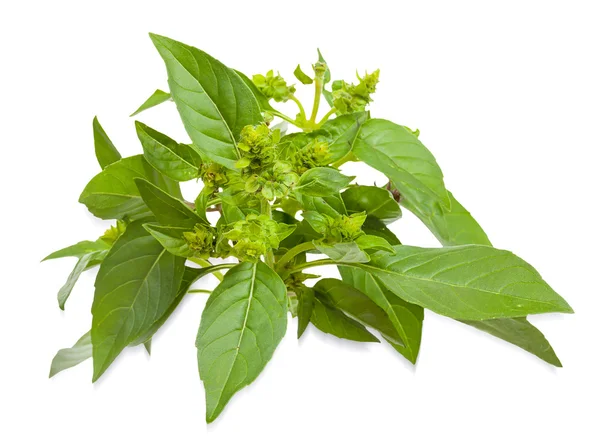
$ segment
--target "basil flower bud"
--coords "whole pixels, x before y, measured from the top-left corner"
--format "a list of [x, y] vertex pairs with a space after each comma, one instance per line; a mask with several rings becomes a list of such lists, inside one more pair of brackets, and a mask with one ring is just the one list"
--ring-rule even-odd
[[274, 74], [273, 70], [269, 70], [266, 75], [257, 74], [253, 76], [252, 81], [261, 93], [271, 100], [271, 98], [278, 102], [286, 102], [291, 94], [295, 93], [295, 86], [288, 86], [285, 80], [279, 75]]

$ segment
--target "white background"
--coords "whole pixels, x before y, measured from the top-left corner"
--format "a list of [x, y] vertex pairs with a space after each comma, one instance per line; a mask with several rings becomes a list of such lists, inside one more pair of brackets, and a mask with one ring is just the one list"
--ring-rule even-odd
[[[128, 440], [231, 440], [235, 436], [251, 440], [361, 439], [462, 440], [599, 440], [599, 365], [598, 150], [600, 146], [600, 35], [598, 2], [566, 1], [439, 2], [327, 1], [268, 2], [248, 1], [106, 1], [98, 2], [34, 1], [2, 2], [0, 9], [0, 95], [2, 223], [2, 301], [0, 311], [0, 366], [1, 440]], [[57, 349], [70, 346], [89, 328], [94, 273], [83, 275], [62, 313], [54, 297], [75, 263], [73, 258], [38, 264], [51, 251], [84, 239], [95, 239], [109, 224], [96, 220], [76, 201], [84, 185], [99, 169], [93, 153], [91, 122], [96, 114], [123, 156], [141, 152], [129, 114], [156, 88], [167, 88], [165, 68], [147, 35], [150, 30], [199, 47], [247, 74], [277, 69], [289, 79], [299, 61], [308, 72], [320, 46], [336, 78], [353, 79], [354, 72], [381, 68], [381, 80], [371, 114], [421, 130], [421, 140], [432, 150], [445, 173], [447, 185], [485, 228], [495, 246], [511, 250], [535, 266], [548, 282], [571, 303], [577, 314], [532, 317], [551, 342], [566, 367], [557, 370], [514, 347], [439, 315], [426, 314], [421, 356], [415, 370], [388, 346], [349, 343], [309, 329], [300, 343], [295, 338], [296, 322], [290, 321], [289, 332], [258, 381], [240, 392], [210, 428], [204, 422], [204, 393], [197, 374], [194, 340], [205, 297], [191, 295], [155, 339], [151, 359], [142, 348], [127, 349], [98, 383], [92, 386], [90, 361], [47, 380], [50, 362]], [[172, 102], [142, 114], [139, 119], [181, 141], [187, 141]], [[438, 246], [430, 233], [407, 212], [393, 229], [407, 245]], [[380, 175], [360, 169], [360, 182], [370, 183]], [[308, 87], [298, 94], [310, 103], [312, 91]], [[196, 190], [194, 183], [185, 186], [189, 195]]]

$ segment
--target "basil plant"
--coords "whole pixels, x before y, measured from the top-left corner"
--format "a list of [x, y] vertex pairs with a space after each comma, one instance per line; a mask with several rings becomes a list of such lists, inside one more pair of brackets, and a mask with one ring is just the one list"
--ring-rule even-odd
[[[419, 132], [387, 120], [372, 117], [368, 109], [379, 79], [379, 70], [357, 77], [354, 83], [332, 80], [332, 74], [320, 51], [310, 73], [295, 68], [296, 87], [273, 71], [248, 77], [198, 49], [159, 35], [150, 35], [167, 68], [169, 92], [157, 90], [133, 115], [172, 99], [192, 143], [182, 143], [136, 120], [135, 127], [143, 153], [123, 158], [95, 118], [93, 124], [95, 151], [101, 170], [84, 188], [79, 200], [96, 217], [117, 222], [96, 241], [84, 241], [51, 254], [47, 259], [75, 256], [79, 260], [57, 297], [62, 309], [81, 272], [97, 266], [91, 328], [72, 348], [59, 350], [52, 363], [50, 376], [92, 357], [95, 382], [126, 347], [144, 344], [149, 352], [152, 338], [189, 292], [207, 292], [209, 296], [199, 324], [196, 342], [200, 378], [206, 390], [206, 421], [217, 418], [233, 395], [258, 377], [287, 330], [288, 315], [296, 319], [298, 339], [309, 325], [339, 338], [368, 343], [384, 341], [412, 364], [418, 359], [425, 308], [512, 343], [555, 366], [562, 366], [546, 338], [526, 318], [532, 314], [573, 312], [569, 305], [547, 284], [533, 267], [510, 252], [494, 248], [482, 228], [445, 186], [442, 172], [431, 152], [419, 141]], [[403, 208], [415, 213], [444, 247], [424, 248], [403, 245], [388, 226], [401, 218]], [[383, 187], [352, 184], [354, 178], [340, 172], [341, 164], [360, 160], [390, 179]], [[193, 202], [183, 199], [179, 183], [199, 179], [204, 185]], [[294, 94], [297, 86], [315, 88], [310, 114]], [[197, 279], [212, 276], [221, 282], [212, 292], [192, 288]], [[309, 270], [326, 265], [338, 268], [341, 278], [319, 278]], [[295, 102], [299, 111], [294, 118], [276, 109], [278, 102]]]

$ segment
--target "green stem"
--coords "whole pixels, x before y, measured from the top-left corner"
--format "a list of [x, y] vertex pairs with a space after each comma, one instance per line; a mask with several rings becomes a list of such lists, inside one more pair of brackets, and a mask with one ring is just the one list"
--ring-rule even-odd
[[337, 109], [334, 107], [330, 109], [330, 110], [317, 124], [317, 128], [321, 127], [329, 118], [331, 116], [337, 112]]
[[338, 168], [345, 163], [351, 160], [353, 154], [352, 151], [351, 151], [337, 161], [336, 161], [330, 165], [333, 166], [331, 167]]
[[211, 294], [212, 292], [212, 290], [200, 289], [192, 289], [187, 291], [188, 294], [199, 293]]
[[[208, 261], [204, 259], [198, 258], [190, 257], [187, 259], [195, 263], [201, 267], [204, 268], [212, 267], [213, 265]], [[224, 264], [220, 265], [216, 265], [212, 268], [215, 268], [213, 273], [212, 271], [212, 274], [220, 281], [224, 280], [223, 279], [223, 274], [217, 271], [222, 267], [224, 269], [223, 265], [230, 265], [228, 264]], [[231, 266], [226, 266], [225, 268], [229, 268]]]
[[214, 198], [216, 199], [209, 200], [207, 203], [207, 207], [208, 207], [219, 204], [221, 201], [221, 199], [219, 198]]
[[323, 80], [322, 76], [317, 75], [315, 78], [315, 94], [313, 103], [313, 107], [310, 120], [308, 123], [311, 128], [315, 127], [315, 123], [319, 108], [320, 101], [322, 93], [323, 85]]
[[301, 102], [292, 94], [290, 94], [289, 99], [290, 99], [296, 103], [299, 109], [301, 122], [302, 121], [306, 121], [306, 117], [305, 110]]
[[270, 114], [271, 112], [273, 115], [278, 117], [296, 126], [301, 128], [298, 124], [298, 122], [297, 121], [292, 119], [286, 115], [278, 111], [274, 110], [270, 110]]
[[[272, 220], [271, 205], [267, 199], [261, 198], [261, 213], [268, 216], [270, 220], [271, 218]], [[265, 256], [265, 262], [269, 267], [274, 268], [274, 257], [273, 250], [269, 248]]]
[[299, 254], [303, 252], [309, 251], [316, 248], [312, 242], [306, 242], [295, 246], [286, 252], [278, 261], [277, 266], [278, 271], [286, 266], [285, 265], [293, 259]]

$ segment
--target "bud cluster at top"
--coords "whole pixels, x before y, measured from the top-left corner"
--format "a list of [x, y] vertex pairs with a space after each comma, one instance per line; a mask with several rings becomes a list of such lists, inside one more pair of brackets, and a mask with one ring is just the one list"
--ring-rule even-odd
[[362, 77], [357, 76], [359, 83], [358, 85], [346, 83], [345, 81], [341, 80], [334, 81], [332, 85], [333, 104], [340, 114], [350, 113], [365, 110], [366, 105], [372, 101], [371, 94], [375, 93], [377, 84], [379, 80], [379, 69], [370, 74], [367, 73]]
[[279, 74], [275, 75], [273, 70], [269, 70], [266, 75], [259, 74], [253, 75], [252, 81], [261, 93], [271, 100], [271, 98], [278, 102], [285, 102], [290, 98], [288, 97], [296, 91], [294, 85], [288, 86], [284, 78], [282, 78]]

